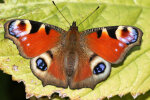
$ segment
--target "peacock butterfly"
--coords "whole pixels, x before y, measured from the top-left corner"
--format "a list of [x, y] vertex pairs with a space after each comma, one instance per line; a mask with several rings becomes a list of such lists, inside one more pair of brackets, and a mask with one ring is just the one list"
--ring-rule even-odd
[[94, 89], [95, 85], [106, 79], [109, 75], [111, 71], [111, 64], [117, 64], [121, 62], [124, 58], [126, 54], [132, 47], [136, 45], [140, 45], [143, 33], [140, 29], [132, 26], [114, 26], [95, 28], [86, 30], [82, 32], [79, 32], [77, 27], [76, 22], [73, 22], [68, 31], [66, 31], [56, 26], [43, 23], [30, 20], [20, 19], [14, 19], [6, 22], [4, 26], [5, 30], [5, 38], [9, 38], [16, 44], [18, 49], [21, 56], [31, 59], [30, 64], [31, 69], [34, 75], [42, 81], [43, 86], [49, 85], [53, 85], [59, 87], [67, 88], [68, 86], [72, 89], [86, 88], [90, 88]]

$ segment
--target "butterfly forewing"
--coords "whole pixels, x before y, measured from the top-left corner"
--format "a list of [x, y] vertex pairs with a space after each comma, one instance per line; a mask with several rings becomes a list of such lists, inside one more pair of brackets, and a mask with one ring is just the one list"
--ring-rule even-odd
[[141, 41], [142, 35], [143, 34], [141, 30], [135, 27], [129, 26], [111, 26], [109, 27], [95, 28], [91, 30], [87, 30], [81, 33], [84, 34], [88, 34], [85, 36], [87, 45], [90, 50], [94, 52], [101, 57], [107, 61], [109, 61], [111, 63], [117, 63], [121, 62], [124, 58], [124, 57], [129, 49], [136, 45], [140, 45]]
[[60, 41], [61, 33], [65, 32], [61, 29], [55, 26], [51, 25], [43, 24], [44, 23], [28, 20], [10, 20], [4, 25], [6, 34], [5, 33], [5, 37], [11, 39], [17, 46], [20, 52], [20, 54], [26, 58], [31, 58], [35, 57], [39, 55], [56, 46], [56, 44]]

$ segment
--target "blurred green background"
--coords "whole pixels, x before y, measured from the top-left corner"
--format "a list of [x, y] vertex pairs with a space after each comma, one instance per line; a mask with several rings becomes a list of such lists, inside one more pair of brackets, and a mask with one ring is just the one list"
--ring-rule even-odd
[[[1, 71], [0, 72], [0, 100], [26, 100], [25, 95], [26, 95], [25, 92], [25, 88], [23, 82], [19, 83], [14, 81], [12, 81], [11, 76], [6, 74]], [[115, 96], [110, 99], [111, 100], [134, 100], [134, 98], [130, 95], [132, 94], [128, 94], [126, 95], [121, 98], [119, 96]], [[144, 100], [148, 99], [149, 96], [150, 98], [150, 91], [147, 92], [143, 95], [138, 96], [135, 100]], [[38, 99], [37, 99], [33, 97], [32, 96], [31, 100], [44, 100], [48, 99], [46, 97]], [[54, 94], [56, 95], [52, 98], [56, 98], [54, 97], [58, 98], [58, 94]], [[109, 99], [104, 99], [107, 100]], [[68, 99], [67, 97], [66, 99]]]
[[[25, 88], [23, 82], [20, 83], [12, 81], [11, 76], [4, 73], [0, 70], [0, 100], [26, 100], [25, 95]], [[2, 0], [0, 0], [0, 3], [4, 3], [4, 1]]]
[[[0, 100], [26, 100], [25, 86], [24, 86], [23, 82], [19, 83], [14, 81], [12, 81], [11, 76], [4, 73], [0, 70]], [[134, 98], [130, 95], [132, 94], [127, 94], [121, 98], [119, 96], [115, 96], [110, 99], [111, 100], [134, 100]], [[138, 100], [144, 100], [148, 99], [149, 96], [150, 98], [150, 91], [146, 92], [144, 95], [140, 95], [135, 99]], [[44, 100], [48, 99], [46, 97], [38, 99], [37, 99], [33, 97], [29, 99], [34, 100]], [[58, 94], [55, 94], [55, 97], [53, 94], [53, 98], [58, 98]], [[2, 0], [0, 0], [0, 3], [4, 3], [4, 1]], [[107, 98], [104, 100], [108, 100]], [[64, 98], [67, 99], [69, 98]]]

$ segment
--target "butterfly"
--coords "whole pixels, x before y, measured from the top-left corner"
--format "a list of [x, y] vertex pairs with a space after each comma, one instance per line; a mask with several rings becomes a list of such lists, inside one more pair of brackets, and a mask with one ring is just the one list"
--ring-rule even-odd
[[[30, 20], [24, 19], [14, 19], [5, 23], [4, 27], [5, 31], [5, 38], [11, 39], [17, 46], [18, 49], [21, 56], [25, 58], [30, 59], [30, 67], [33, 73], [36, 77], [42, 81], [43, 86], [49, 85], [53, 85], [59, 87], [67, 88], [68, 86], [72, 89], [89, 88], [94, 89], [97, 84], [102, 81], [106, 79], [110, 75], [111, 69], [111, 64], [117, 64], [121, 62], [124, 58], [127, 52], [133, 47], [141, 44], [142, 37], [143, 33], [139, 28], [131, 26], [112, 26], [95, 28], [86, 30], [82, 32], [79, 32], [75, 20], [68, 31], [66, 31], [56, 26], [48, 24]], [[59, 10], [54, 1], [52, 1], [60, 13], [63, 14]], [[94, 12], [100, 7], [98, 6]]]
[[138, 28], [131, 26], [114, 26], [95, 28], [86, 30], [82, 32], [79, 32], [75, 22], [73, 22], [68, 31], [66, 31], [56, 26], [30, 20], [22, 19], [16, 19], [8, 21], [4, 26], [5, 30], [5, 38], [9, 38], [16, 44], [20, 54], [22, 56], [25, 58], [30, 59], [30, 66], [33, 73], [36, 77], [42, 81], [43, 86], [49, 85], [53, 85], [59, 87], [67, 88], [68, 86], [72, 89], [89, 88], [95, 89], [93, 88], [100, 82], [106, 79], [109, 75], [111, 71], [111, 64], [117, 64], [121, 62], [124, 58], [126, 54], [132, 47], [136, 45], [140, 45], [142, 37], [142, 31]]

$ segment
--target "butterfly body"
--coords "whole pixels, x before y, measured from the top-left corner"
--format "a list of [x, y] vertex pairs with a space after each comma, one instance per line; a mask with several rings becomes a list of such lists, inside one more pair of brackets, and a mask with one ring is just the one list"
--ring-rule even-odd
[[66, 37], [64, 45], [64, 54], [65, 52], [64, 57], [64, 64], [66, 67], [66, 71], [70, 77], [72, 75], [74, 68], [74, 67], [76, 64], [75, 60], [76, 61], [77, 61], [79, 54], [78, 50], [79, 52], [81, 48], [79, 47], [81, 47], [79, 41], [80, 37], [79, 39], [79, 33], [77, 28], [74, 22], [73, 24], [70, 28]]
[[111, 69], [111, 63], [116, 64], [122, 61], [129, 49], [136, 45], [140, 45], [141, 40], [142, 36], [142, 31], [136, 27], [126, 26], [115, 26], [95, 28], [91, 29], [81, 32], [78, 31], [78, 27], [76, 26], [76, 22], [73, 22], [68, 31], [62, 29], [55, 26], [34, 21], [21, 19], [12, 20], [7, 22], [4, 26], [5, 26], [5, 37], [11, 39], [17, 46], [21, 56], [31, 59], [30, 64], [31, 69], [34, 75], [42, 81], [43, 86], [50, 85], [66, 88], [69, 86], [72, 89], [86, 88], [90, 88], [94, 89], [95, 85], [104, 80], [109, 76]]

